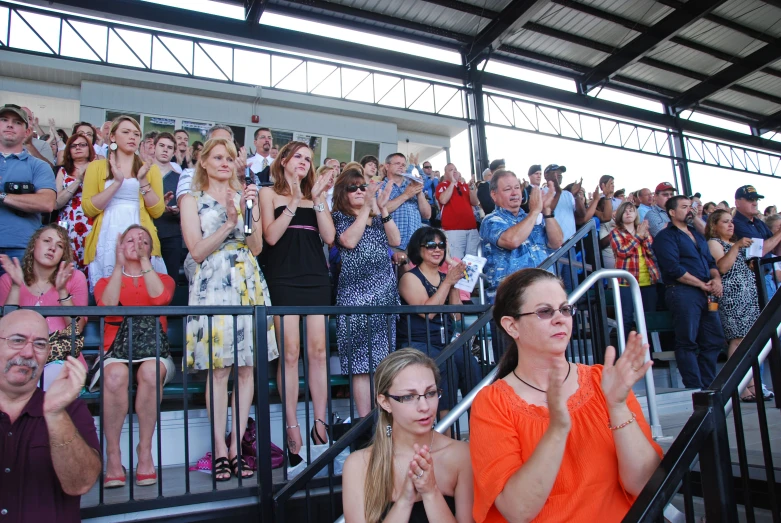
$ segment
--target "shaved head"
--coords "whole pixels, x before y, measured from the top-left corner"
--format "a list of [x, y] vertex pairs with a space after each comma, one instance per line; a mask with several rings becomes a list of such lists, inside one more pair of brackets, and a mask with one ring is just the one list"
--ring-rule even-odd
[[27, 309], [20, 309], [12, 312], [0, 318], [0, 335], [5, 336], [23, 325], [36, 326], [36, 334], [39, 330], [41, 336], [48, 337], [48, 325], [44, 317], [35, 311]]

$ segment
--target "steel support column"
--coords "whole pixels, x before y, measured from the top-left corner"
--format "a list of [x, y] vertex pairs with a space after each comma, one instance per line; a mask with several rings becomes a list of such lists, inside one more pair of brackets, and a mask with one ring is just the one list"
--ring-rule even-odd
[[[691, 183], [688, 165], [688, 159], [684, 142], [683, 132], [680, 126], [676, 125], [675, 127], [669, 128], [670, 132], [669, 138], [672, 155], [671, 160], [674, 172], [676, 172], [680, 181], [679, 194], [688, 195], [694, 194]], [[674, 108], [665, 107], [666, 112], [672, 116], [674, 115]], [[674, 121], [678, 122], [679, 118], [676, 117]]]
[[486, 122], [482, 81], [483, 72], [477, 68], [477, 64], [468, 64], [464, 57], [466, 78], [465, 82], [467, 102], [467, 116], [469, 123], [469, 132], [472, 163], [473, 170], [478, 180], [482, 178], [481, 173], [489, 164], [485, 126]]

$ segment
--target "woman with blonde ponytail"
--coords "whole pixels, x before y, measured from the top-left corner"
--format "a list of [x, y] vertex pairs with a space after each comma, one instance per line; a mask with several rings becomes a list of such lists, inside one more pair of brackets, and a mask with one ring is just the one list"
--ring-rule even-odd
[[343, 474], [343, 497], [344, 515], [346, 523], [377, 523], [472, 522], [473, 488], [469, 446], [465, 443], [451, 439], [434, 431], [440, 393], [438, 386], [440, 377], [439, 370], [432, 359], [416, 349], [404, 348], [391, 354], [379, 364], [374, 377], [380, 414], [373, 441], [369, 447], [351, 454], [345, 463]]

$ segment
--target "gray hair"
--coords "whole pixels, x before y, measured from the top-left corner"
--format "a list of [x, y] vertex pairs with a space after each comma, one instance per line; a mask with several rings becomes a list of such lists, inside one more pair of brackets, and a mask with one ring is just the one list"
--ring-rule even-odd
[[222, 124], [214, 124], [208, 131], [207, 135], [208, 139], [211, 139], [211, 135], [218, 130], [223, 130], [229, 132], [231, 137], [231, 141], [235, 139], [233, 130], [230, 126]]
[[773, 223], [774, 225], [777, 221], [781, 221], [781, 215], [779, 214], [774, 214], [766, 217], [765, 218], [765, 223], [768, 227], [772, 229]]
[[516, 174], [512, 171], [504, 169], [500, 169], [495, 171], [489, 183], [490, 192], [494, 192], [498, 191], [498, 181], [505, 177], [512, 176], [517, 180], [518, 178]]
[[392, 158], [397, 156], [402, 157], [406, 162], [406, 156], [403, 154], [399, 152], [395, 152], [390, 154], [386, 157], [385, 162], [386, 164], [390, 164]]

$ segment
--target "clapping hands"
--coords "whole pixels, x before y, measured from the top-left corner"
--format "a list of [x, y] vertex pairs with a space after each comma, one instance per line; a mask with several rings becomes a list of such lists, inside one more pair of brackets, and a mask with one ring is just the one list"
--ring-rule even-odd
[[601, 384], [603, 393], [609, 408], [625, 404], [630, 390], [644, 375], [653, 364], [653, 360], [646, 361], [649, 345], [644, 343], [641, 335], [633, 331], [629, 334], [623, 354], [616, 361], [616, 351], [614, 347], [608, 346], [605, 352]]

